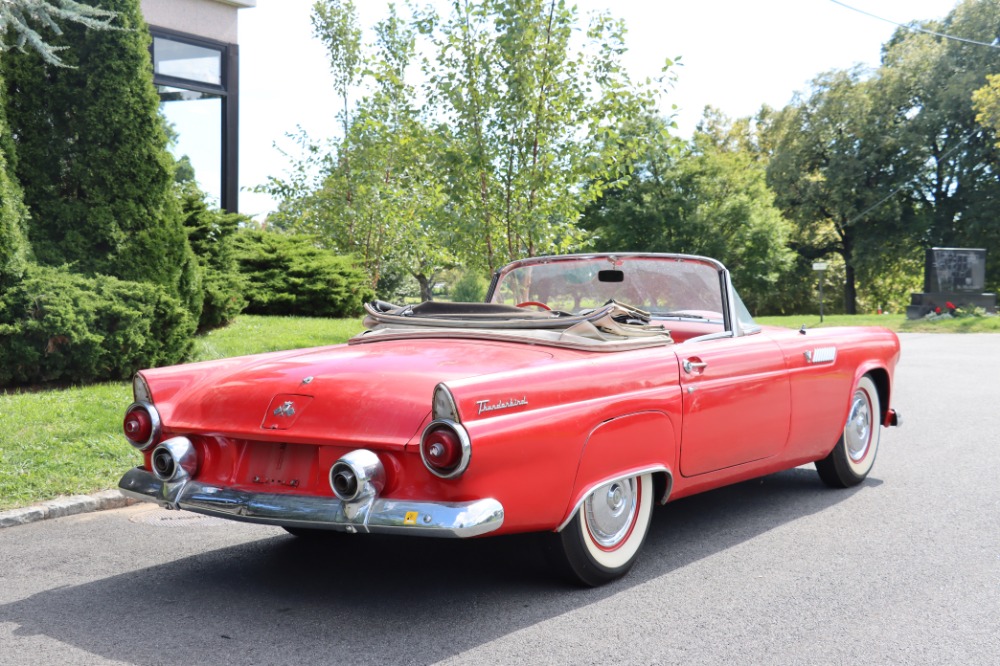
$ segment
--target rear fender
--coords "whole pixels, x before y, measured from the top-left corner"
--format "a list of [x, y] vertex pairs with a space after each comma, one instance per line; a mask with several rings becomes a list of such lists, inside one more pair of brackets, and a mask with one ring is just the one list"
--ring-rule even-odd
[[853, 393], [853, 387], [856, 387], [861, 378], [866, 375], [870, 375], [877, 389], [880, 405], [879, 423], [883, 425], [887, 423], [890, 413], [890, 402], [891, 392], [889, 371], [879, 363], [874, 361], [860, 365], [858, 369], [852, 385], [852, 395]]
[[673, 485], [673, 475], [676, 459], [676, 441], [674, 428], [670, 418], [664, 412], [650, 412], [637, 413], [615, 418], [600, 424], [590, 435], [582, 453], [575, 480], [570, 503], [556, 531], [561, 531], [570, 521], [586, 498], [594, 489], [613, 480], [652, 472], [656, 478], [654, 486], [658, 494], [657, 500], [665, 504]]

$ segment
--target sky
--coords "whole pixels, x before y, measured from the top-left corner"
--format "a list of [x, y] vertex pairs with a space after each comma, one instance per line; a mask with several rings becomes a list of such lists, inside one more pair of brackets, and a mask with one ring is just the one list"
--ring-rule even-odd
[[[580, 0], [576, 4], [582, 16], [594, 10], [609, 10], [627, 25], [625, 64], [635, 79], [658, 76], [666, 58], [679, 59], [676, 83], [663, 99], [663, 114], [675, 112], [679, 136], [689, 137], [707, 104], [734, 118], [753, 114], [764, 104], [780, 108], [790, 102], [797, 91], [807, 91], [811, 80], [822, 72], [859, 65], [877, 66], [883, 44], [897, 27], [829, 0]], [[239, 11], [240, 79], [240, 211], [260, 218], [278, 205], [266, 195], [245, 191], [267, 181], [268, 176], [284, 176], [291, 162], [274, 145], [294, 154], [297, 146], [285, 136], [300, 127], [317, 140], [336, 135], [336, 105], [324, 47], [312, 36], [309, 18], [313, 0], [258, 0], [257, 6]], [[942, 18], [957, 4], [957, 0], [843, 0], [844, 4], [897, 23]], [[388, 3], [377, 0], [355, 0], [361, 25], [371, 37], [371, 27], [386, 14]]]

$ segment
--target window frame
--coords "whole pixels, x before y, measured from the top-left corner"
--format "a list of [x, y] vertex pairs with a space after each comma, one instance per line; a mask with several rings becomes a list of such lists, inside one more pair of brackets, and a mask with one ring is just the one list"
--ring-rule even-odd
[[[220, 191], [220, 207], [229, 212], [238, 212], [238, 172], [239, 46], [235, 44], [210, 39], [156, 26], [149, 25], [151, 39], [149, 49], [154, 85], [170, 87], [218, 96], [221, 100]], [[161, 39], [218, 51], [220, 55], [220, 85], [168, 75], [158, 74], [155, 69], [155, 39]]]

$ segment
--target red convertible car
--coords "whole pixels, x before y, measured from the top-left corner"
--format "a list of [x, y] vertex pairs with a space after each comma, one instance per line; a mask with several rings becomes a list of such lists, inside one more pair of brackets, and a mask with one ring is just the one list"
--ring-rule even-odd
[[840, 488], [859, 484], [873, 467], [882, 427], [899, 424], [890, 403], [900, 342], [892, 332], [878, 328], [779, 329], [755, 325], [721, 263], [705, 257], [658, 254], [596, 254], [533, 258], [512, 263], [495, 274], [485, 303], [368, 304], [365, 330], [346, 344], [145, 370], [134, 377], [134, 400], [124, 417], [125, 437], [144, 454], [143, 464], [127, 472], [119, 483], [124, 494], [175, 509], [282, 527], [294, 535], [388, 533], [422, 536], [469, 537], [541, 531], [557, 564], [582, 584], [597, 585], [624, 575], [633, 564], [647, 534], [653, 505], [814, 461], [823, 483]]

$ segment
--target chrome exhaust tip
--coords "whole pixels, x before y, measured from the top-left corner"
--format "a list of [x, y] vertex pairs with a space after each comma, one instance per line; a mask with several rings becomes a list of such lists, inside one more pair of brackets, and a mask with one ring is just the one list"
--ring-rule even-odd
[[190, 440], [185, 437], [174, 437], [159, 444], [153, 451], [151, 458], [152, 473], [163, 482], [174, 482], [191, 478], [196, 473], [198, 465], [198, 458], [196, 450]]
[[381, 492], [385, 484], [385, 473], [383, 465], [377, 455], [368, 449], [357, 449], [341, 457], [331, 468], [329, 474], [329, 483], [334, 494], [343, 501], [350, 502], [375, 496]]

